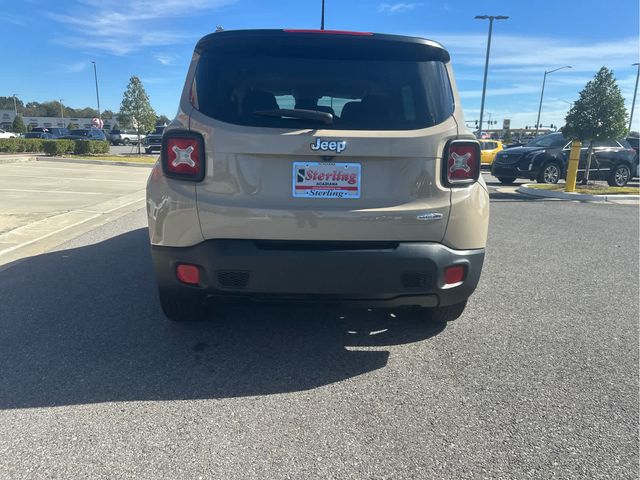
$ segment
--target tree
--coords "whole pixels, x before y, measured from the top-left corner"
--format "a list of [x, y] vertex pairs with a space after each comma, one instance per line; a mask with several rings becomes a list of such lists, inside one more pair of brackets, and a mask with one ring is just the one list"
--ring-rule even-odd
[[159, 125], [168, 125], [171, 121], [168, 117], [164, 115], [160, 115], [157, 119], [156, 124]]
[[138, 154], [141, 153], [140, 139], [141, 133], [155, 129], [156, 115], [150, 103], [149, 98], [140, 80], [137, 76], [132, 76], [123, 96], [118, 121], [131, 126], [136, 130], [138, 137]]
[[[0, 110], [14, 110], [14, 99], [12, 96], [8, 97], [0, 96]], [[16, 98], [16, 108], [20, 111], [24, 109], [24, 104], [20, 99]]]
[[71, 130], [76, 129], [78, 129], [78, 125], [74, 123], [70, 122], [68, 123], [67, 129]]
[[27, 130], [26, 126], [21, 116], [19, 115], [14, 118], [12, 125], [12, 129], [14, 133], [25, 133]]
[[585, 87], [580, 93], [580, 97], [573, 105], [565, 118], [566, 124], [562, 131], [565, 137], [574, 140], [578, 140], [584, 143], [589, 142], [587, 153], [587, 164], [582, 184], [588, 183], [590, 165], [593, 153], [593, 142], [599, 140], [617, 139], [626, 136], [628, 115], [624, 105], [624, 100], [611, 70], [603, 66], [592, 80], [587, 83]]

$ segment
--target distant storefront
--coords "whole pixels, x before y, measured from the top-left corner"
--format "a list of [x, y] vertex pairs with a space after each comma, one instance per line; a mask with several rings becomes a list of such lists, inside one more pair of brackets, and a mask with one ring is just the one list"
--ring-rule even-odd
[[[23, 116], [23, 120], [25, 125], [33, 127], [44, 127], [48, 128], [55, 127], [66, 127], [71, 123], [78, 126], [78, 128], [92, 128], [91, 118], [80, 118], [72, 117], [68, 118], [54, 117], [39, 117]], [[15, 115], [14, 110], [0, 110], [0, 128], [6, 130], [11, 130]], [[106, 119], [104, 122], [104, 129], [111, 129], [117, 127], [117, 120]]]

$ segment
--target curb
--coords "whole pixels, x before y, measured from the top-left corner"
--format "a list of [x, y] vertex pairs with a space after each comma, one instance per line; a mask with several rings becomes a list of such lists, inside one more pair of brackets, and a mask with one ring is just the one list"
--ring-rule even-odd
[[79, 159], [75, 159], [63, 157], [40, 157], [35, 157], [36, 161], [50, 162], [67, 163], [91, 164], [96, 165], [115, 165], [120, 166], [141, 167], [152, 168], [156, 163], [140, 163], [120, 161], [107, 161], [99, 160]]
[[542, 189], [528, 187], [528, 185], [524, 185], [517, 188], [518, 192], [527, 195], [546, 198], [552, 198], [564, 200], [597, 203], [601, 203], [608, 202], [615, 203], [615, 201], [623, 200], [628, 201], [632, 200], [636, 203], [640, 203], [640, 195], [592, 195], [586, 194], [550, 191]]

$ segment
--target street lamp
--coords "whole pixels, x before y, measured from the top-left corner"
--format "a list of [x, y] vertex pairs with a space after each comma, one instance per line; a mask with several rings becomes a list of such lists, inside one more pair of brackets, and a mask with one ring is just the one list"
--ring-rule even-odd
[[634, 111], [634, 109], [638, 87], [638, 80], [640, 77], [640, 63], [635, 63], [631, 65], [633, 66], [637, 66], [638, 68], [636, 79], [634, 92], [632, 104], [631, 109], [629, 124], [629, 131], [631, 131]]
[[537, 118], [535, 135], [537, 136], [538, 131], [540, 124], [540, 120], [541, 110], [543, 99], [545, 84], [547, 75], [562, 69], [572, 68], [572, 66], [563, 66], [549, 71], [545, 71], [543, 81], [538, 114]]
[[508, 16], [501, 16], [503, 15], [493, 16], [483, 15], [481, 16], [475, 16], [475, 19], [484, 20], [488, 19], [490, 23], [488, 37], [485, 65], [483, 86], [481, 104], [479, 123], [479, 132], [481, 135], [482, 129], [482, 124], [484, 107], [486, 90], [488, 67], [491, 42], [493, 21], [496, 20], [505, 20], [509, 18]]
[[94, 75], [96, 92], [97, 102], [98, 116], [99, 120], [101, 118], [100, 107], [99, 97], [98, 84], [97, 76], [96, 63], [95, 61], [92, 61], [94, 71]]

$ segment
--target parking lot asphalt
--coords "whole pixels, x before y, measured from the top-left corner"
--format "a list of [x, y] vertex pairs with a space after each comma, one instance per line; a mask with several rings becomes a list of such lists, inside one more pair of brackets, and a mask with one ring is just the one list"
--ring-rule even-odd
[[46, 254], [32, 257], [0, 273], [0, 426], [0, 478], [155, 478], [368, 479], [573, 478], [638, 479], [638, 207], [540, 200], [492, 188], [492, 209], [486, 261], [480, 284], [461, 319], [448, 324], [424, 324], [405, 310], [350, 310], [319, 305], [245, 305], [220, 307], [210, 321], [191, 325], [172, 325], [160, 313], [151, 270], [144, 212], [140, 210], [103, 225]]
[[150, 168], [103, 165], [91, 165], [68, 162], [39, 161], [0, 164], [0, 267], [18, 259], [44, 252], [61, 243], [108, 221], [138, 209], [144, 205], [145, 186]]

